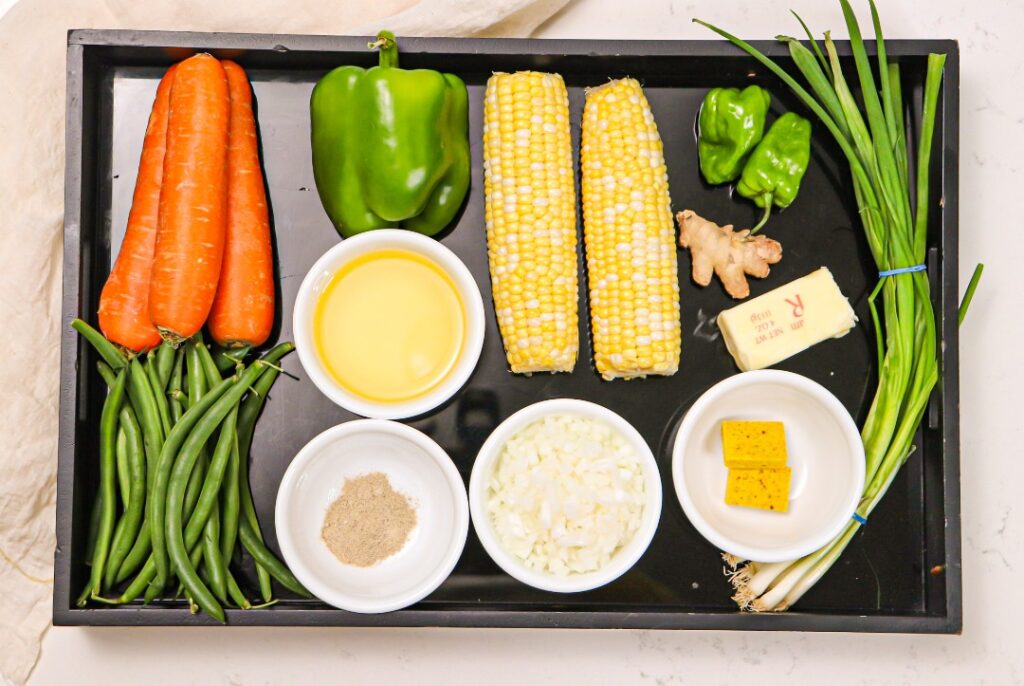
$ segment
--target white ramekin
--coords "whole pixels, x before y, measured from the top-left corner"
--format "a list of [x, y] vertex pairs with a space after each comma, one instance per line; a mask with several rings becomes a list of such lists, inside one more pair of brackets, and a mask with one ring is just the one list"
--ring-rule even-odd
[[[371, 418], [396, 419], [419, 416], [436, 408], [453, 396], [469, 379], [479, 359], [483, 344], [485, 325], [482, 297], [473, 276], [463, 262], [448, 249], [432, 238], [414, 232], [396, 229], [382, 229], [358, 234], [346, 239], [323, 254], [305, 276], [297, 294], [293, 314], [293, 334], [302, 367], [319, 390], [336, 404], [356, 414]], [[452, 279], [464, 305], [466, 320], [466, 338], [462, 353], [455, 367], [442, 383], [424, 395], [404, 402], [390, 403], [375, 402], [353, 394], [339, 384], [325, 368], [313, 342], [313, 322], [317, 301], [338, 271], [351, 260], [371, 252], [388, 249], [406, 250], [425, 257], [441, 267]]]
[[[353, 612], [376, 613], [396, 610], [416, 603], [435, 590], [450, 575], [463, 550], [468, 531], [469, 517], [465, 486], [451, 459], [435, 441], [413, 428], [393, 421], [365, 419], [350, 421], [324, 431], [302, 448], [285, 472], [278, 491], [275, 514], [276, 534], [284, 559], [298, 580], [318, 598], [336, 607]], [[340, 563], [321, 538], [321, 530], [328, 508], [338, 496], [346, 479], [374, 472], [385, 473], [394, 489], [410, 498], [417, 513], [417, 523], [404, 547], [396, 554], [370, 567], [363, 568]]]
[[[565, 593], [586, 591], [608, 584], [632, 568], [649, 546], [660, 520], [662, 500], [662, 491], [659, 470], [651, 449], [637, 430], [623, 418], [607, 408], [587, 401], [575, 399], [551, 399], [529, 405], [509, 417], [494, 430], [479, 451], [472, 471], [469, 489], [470, 510], [474, 528], [484, 548], [493, 560], [508, 574], [521, 582], [542, 590]], [[635, 450], [642, 467], [646, 500], [640, 526], [630, 541], [620, 548], [604, 568], [592, 572], [561, 577], [531, 569], [520, 559], [506, 550], [494, 530], [487, 507], [487, 490], [489, 478], [506, 442], [519, 431], [535, 421], [548, 416], [565, 414], [576, 415], [599, 420], [608, 425], [626, 440]]]
[[[779, 370], [761, 370], [738, 374], [723, 380], [704, 393], [687, 412], [677, 432], [672, 455], [673, 484], [683, 510], [697, 531], [721, 550], [745, 560], [769, 563], [796, 559], [810, 553], [832, 540], [850, 521], [862, 494], [865, 472], [865, 456], [860, 434], [850, 414], [833, 394], [819, 384], [801, 375]], [[783, 513], [726, 505], [725, 500], [727, 473], [722, 452], [721, 427], [722, 420], [783, 421], [785, 426], [789, 466], [792, 470], [788, 511]]]

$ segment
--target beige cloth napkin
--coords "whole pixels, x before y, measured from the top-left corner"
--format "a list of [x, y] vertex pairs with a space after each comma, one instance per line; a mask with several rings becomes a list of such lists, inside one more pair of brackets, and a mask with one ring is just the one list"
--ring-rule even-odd
[[23, 684], [34, 666], [51, 614], [54, 539], [62, 241], [66, 32], [72, 28], [106, 28], [332, 34], [375, 32], [381, 19], [399, 35], [526, 36], [570, 0], [260, 0], [239, 3], [229, 0], [20, 0], [0, 22], [0, 144], [0, 192], [5, 220], [0, 232], [0, 320], [5, 324], [4, 353], [0, 362], [0, 681]]

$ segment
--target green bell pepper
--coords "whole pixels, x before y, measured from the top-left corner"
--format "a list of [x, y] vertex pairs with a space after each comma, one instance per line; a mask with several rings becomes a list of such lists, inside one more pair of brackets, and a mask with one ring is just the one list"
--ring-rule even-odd
[[706, 94], [701, 107], [698, 122], [699, 131], [698, 146], [700, 169], [709, 184], [720, 184], [733, 181], [738, 177], [749, 154], [762, 137], [771, 96], [767, 91], [754, 84], [740, 91], [736, 88], [713, 88]]
[[455, 75], [424, 69], [407, 70], [398, 68], [398, 52], [393, 33], [383, 30], [368, 47], [380, 49], [379, 65], [368, 69], [347, 65], [332, 70], [317, 83], [311, 95], [311, 139], [314, 176], [323, 206], [339, 232], [346, 237], [368, 230], [397, 226], [432, 236], [446, 227], [459, 211], [469, 187], [468, 96], [464, 82]]
[[787, 112], [777, 119], [751, 154], [745, 165], [739, 182], [736, 187], [737, 192], [765, 210], [760, 222], [750, 231], [755, 234], [768, 220], [772, 205], [782, 208], [789, 206], [797, 196], [801, 181], [808, 167], [810, 154], [811, 125], [808, 120], [792, 112]]

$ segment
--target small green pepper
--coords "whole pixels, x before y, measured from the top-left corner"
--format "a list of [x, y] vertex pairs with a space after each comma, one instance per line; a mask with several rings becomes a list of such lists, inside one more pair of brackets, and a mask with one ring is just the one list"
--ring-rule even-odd
[[811, 125], [808, 120], [792, 112], [787, 112], [777, 119], [751, 154], [744, 167], [736, 190], [742, 196], [753, 200], [755, 204], [765, 210], [760, 222], [750, 231], [755, 234], [768, 221], [772, 205], [782, 208], [789, 206], [797, 195], [810, 158]]
[[366, 69], [355, 66], [340, 66], [323, 77], [314, 88], [310, 101], [313, 168], [317, 188], [327, 214], [344, 237], [379, 228], [399, 226], [428, 235], [436, 234], [450, 224], [463, 202], [470, 182], [470, 156], [468, 139], [467, 88], [456, 75], [425, 69], [402, 70], [398, 65], [398, 50], [393, 33], [383, 30], [369, 47], [380, 49], [379, 65]]
[[730, 182], [738, 178], [750, 152], [762, 138], [767, 113], [771, 98], [768, 92], [756, 85], [751, 85], [741, 91], [736, 88], [712, 88], [705, 97], [698, 118], [699, 134], [698, 145], [700, 168], [708, 183], [719, 184]]

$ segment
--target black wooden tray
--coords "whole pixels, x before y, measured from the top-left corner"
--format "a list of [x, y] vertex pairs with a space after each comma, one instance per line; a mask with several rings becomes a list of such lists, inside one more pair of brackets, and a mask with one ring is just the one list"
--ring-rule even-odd
[[[604, 383], [592, 369], [585, 316], [581, 316], [580, 359], [573, 375], [521, 377], [508, 374], [490, 299], [484, 235], [481, 130], [483, 85], [491, 72], [531, 69], [560, 72], [569, 86], [574, 140], [578, 140], [584, 88], [630, 74], [643, 82], [664, 142], [674, 209], [689, 207], [720, 221], [751, 222], [759, 210], [701, 182], [697, 164], [693, 120], [708, 87], [758, 82], [772, 90], [774, 110], [802, 109], [786, 88], [754, 61], [722, 41], [619, 41], [400, 39], [403, 66], [455, 71], [469, 86], [473, 173], [470, 197], [456, 227], [441, 238], [474, 272], [487, 304], [486, 344], [472, 380], [449, 405], [412, 423], [446, 448], [467, 481], [477, 449], [494, 426], [517, 409], [540, 399], [563, 396], [591, 399], [620, 413], [645, 435], [660, 463], [665, 496], [660, 527], [649, 549], [633, 570], [606, 588], [565, 596], [535, 590], [511, 579], [491, 562], [472, 533], [453, 575], [432, 595], [410, 609], [381, 615], [353, 614], [289, 596], [267, 611], [228, 611], [228, 624], [677, 628], [957, 633], [961, 628], [957, 295], [958, 50], [953, 41], [891, 41], [888, 52], [903, 64], [907, 107], [918, 117], [927, 52], [948, 53], [934, 160], [929, 265], [942, 334], [942, 379], [911, 457], [864, 531], [858, 534], [839, 562], [791, 612], [769, 616], [737, 613], [718, 553], [688, 523], [674, 495], [669, 460], [671, 439], [683, 411], [709, 386], [737, 371], [708, 319], [732, 303], [717, 284], [701, 290], [689, 282], [689, 255], [679, 252], [684, 353], [679, 373], [670, 378]], [[184, 602], [77, 609], [72, 602], [88, 576], [83, 560], [89, 505], [95, 491], [98, 419], [104, 390], [91, 349], [69, 328], [76, 315], [94, 322], [98, 296], [125, 228], [145, 125], [157, 82], [166, 66], [200, 49], [241, 62], [253, 81], [276, 239], [280, 296], [278, 339], [290, 339], [291, 306], [302, 277], [319, 255], [340, 240], [317, 200], [310, 163], [308, 101], [313, 84], [334, 65], [374, 63], [364, 37], [347, 37], [72, 30], [68, 42], [64, 276], [54, 624], [209, 624], [213, 620], [188, 613]], [[867, 411], [877, 374], [865, 297], [877, 280], [860, 227], [845, 162], [822, 126], [815, 124], [812, 162], [799, 199], [766, 229], [785, 246], [785, 257], [768, 279], [751, 285], [755, 296], [825, 264], [858, 310], [862, 324], [849, 336], [822, 344], [778, 366], [813, 378], [833, 391], [860, 422]], [[284, 367], [297, 378], [278, 381], [257, 428], [251, 473], [256, 506], [270, 546], [276, 549], [272, 508], [282, 473], [301, 446], [322, 430], [353, 417], [324, 398], [306, 378], [293, 354]], [[788, 64], [786, 48], [767, 42], [757, 46]], [[255, 589], [251, 567], [239, 583]]]

